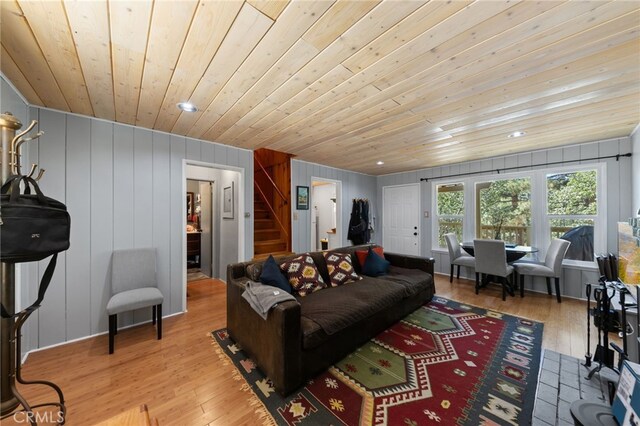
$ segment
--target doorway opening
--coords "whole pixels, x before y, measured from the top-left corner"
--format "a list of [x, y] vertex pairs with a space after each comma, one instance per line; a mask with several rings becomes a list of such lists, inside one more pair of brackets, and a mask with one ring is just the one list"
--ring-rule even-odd
[[214, 207], [214, 187], [215, 181], [206, 181], [187, 179], [187, 195], [186, 199], [187, 213], [187, 255], [186, 262], [188, 283], [213, 277], [214, 265], [213, 240], [214, 224], [217, 220]]
[[184, 286], [184, 307], [187, 308], [188, 283], [212, 278], [226, 281], [226, 266], [244, 260], [244, 214], [240, 213], [244, 210], [244, 175], [242, 169], [189, 161], [185, 162], [184, 175], [184, 191], [186, 202], [186, 211], [183, 230], [184, 240], [183, 250]]
[[342, 217], [341, 213], [342, 209], [341, 202], [341, 181], [312, 177], [311, 188], [311, 245], [311, 251], [332, 249], [337, 248], [342, 246]]

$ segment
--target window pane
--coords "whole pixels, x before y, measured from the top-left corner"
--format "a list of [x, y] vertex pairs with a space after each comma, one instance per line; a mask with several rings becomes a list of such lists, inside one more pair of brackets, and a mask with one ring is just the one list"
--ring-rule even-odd
[[458, 241], [462, 242], [463, 234], [463, 218], [453, 218], [447, 217], [449, 218], [438, 218], [438, 241], [440, 247], [447, 247], [446, 241], [444, 235], [448, 233], [455, 233]]
[[597, 215], [597, 198], [596, 194], [597, 188], [596, 179], [597, 175], [595, 170], [554, 174], [547, 176], [548, 200], [548, 214], [553, 215]]
[[569, 259], [585, 261], [593, 261], [594, 257], [594, 219], [550, 219], [551, 238], [560, 238], [571, 242], [565, 258]]
[[480, 225], [477, 230], [477, 236], [481, 238], [496, 239], [501, 239], [508, 243], [523, 245], [531, 245], [531, 183], [529, 178], [521, 178], [519, 179], [509, 179], [477, 184], [478, 202], [477, 219], [479, 219]]
[[448, 233], [455, 233], [459, 241], [462, 241], [463, 231], [464, 199], [464, 185], [461, 183], [455, 183], [451, 184], [437, 185], [437, 205], [438, 227], [438, 243], [440, 247], [446, 247], [446, 242], [443, 236]]
[[464, 197], [463, 184], [450, 184], [448, 185], [437, 185], [437, 201], [438, 215], [464, 215]]

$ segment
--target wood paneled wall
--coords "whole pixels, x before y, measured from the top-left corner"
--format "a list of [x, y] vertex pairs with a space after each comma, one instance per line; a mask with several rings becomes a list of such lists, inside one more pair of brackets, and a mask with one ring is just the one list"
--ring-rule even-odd
[[[631, 141], [629, 137], [592, 142], [558, 148], [534, 151], [508, 156], [501, 156], [487, 159], [418, 170], [414, 171], [387, 175], [377, 177], [377, 194], [380, 229], [382, 221], [382, 190], [384, 186], [406, 184], [420, 182], [419, 178], [434, 178], [459, 173], [485, 171], [489, 174], [494, 174], [496, 169], [507, 167], [522, 166], [522, 171], [532, 169], [531, 165], [549, 162], [574, 160], [628, 153], [631, 149]], [[617, 221], [626, 220], [631, 209], [631, 190], [632, 166], [630, 158], [621, 158], [619, 162], [614, 159], [599, 160], [606, 163], [607, 219], [607, 249], [612, 252], [617, 252]], [[572, 268], [564, 268], [564, 274], [561, 280], [561, 292], [565, 295], [573, 297], [584, 297], [583, 283], [596, 280], [598, 276], [593, 270]], [[434, 257], [436, 261], [436, 272], [448, 274], [450, 266], [447, 250], [432, 250], [432, 214], [428, 219], [421, 214], [422, 237], [421, 244], [422, 255]], [[421, 212], [427, 211], [431, 212], [431, 182], [421, 182]], [[546, 291], [543, 279], [537, 280], [532, 287], [528, 277], [524, 288], [531, 288], [537, 291]], [[463, 268], [462, 276], [474, 280], [474, 271]], [[639, 174], [637, 169], [633, 175]]]
[[[59, 256], [57, 268], [43, 305], [26, 323], [24, 352], [106, 331], [107, 327], [105, 308], [110, 295], [110, 256], [114, 249], [151, 246], [158, 248], [158, 270], [159, 286], [165, 297], [165, 315], [182, 311], [182, 252], [184, 203], [182, 168], [185, 159], [244, 168], [247, 182], [244, 187], [245, 209], [253, 217], [252, 190], [253, 157], [250, 151], [97, 119], [35, 107], [28, 107], [2, 78], [2, 111], [13, 111], [25, 124], [35, 118], [46, 134], [39, 140], [26, 144], [23, 164], [36, 163], [47, 170], [40, 184], [44, 193], [67, 204], [72, 220], [70, 249]], [[38, 283], [47, 264], [42, 262], [21, 265], [21, 306], [35, 298]], [[137, 311], [119, 316], [121, 326], [150, 319], [150, 312]], [[253, 256], [253, 220], [245, 220], [245, 259]], [[244, 212], [238, 212], [238, 217], [244, 217]]]
[[[312, 177], [316, 177], [337, 180], [342, 182], [342, 190], [340, 214], [342, 221], [342, 241], [340, 246], [352, 245], [347, 239], [347, 233], [353, 198], [369, 198], [372, 211], [371, 215], [375, 217], [377, 201], [376, 194], [376, 177], [369, 175], [333, 168], [298, 160], [292, 160], [291, 198], [292, 202], [292, 251], [297, 253], [311, 250], [311, 210], [296, 210], [296, 186], [311, 186]], [[379, 242], [379, 222], [376, 216], [375, 224], [377, 232], [372, 233], [372, 242]]]

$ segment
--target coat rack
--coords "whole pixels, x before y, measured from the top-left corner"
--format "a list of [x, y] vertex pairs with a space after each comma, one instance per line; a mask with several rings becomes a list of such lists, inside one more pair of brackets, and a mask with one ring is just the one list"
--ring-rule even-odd
[[[0, 302], [4, 307], [6, 311], [13, 315], [9, 318], [2, 317], [0, 333], [1, 358], [0, 371], [1, 375], [0, 392], [0, 418], [5, 418], [18, 413], [23, 413], [22, 422], [27, 421], [32, 425], [37, 425], [37, 418], [64, 425], [66, 414], [63, 393], [59, 387], [53, 383], [41, 380], [33, 381], [26, 381], [21, 376], [21, 328], [30, 315], [36, 309], [30, 308], [15, 314], [15, 263], [0, 262]], [[26, 136], [38, 123], [34, 119], [25, 130], [16, 134], [16, 131], [22, 127], [22, 123], [10, 113], [0, 114], [1, 143], [0, 160], [0, 184], [5, 182], [10, 175], [22, 175], [21, 164], [21, 148], [24, 143], [39, 138], [44, 132], [40, 131], [32, 136]], [[59, 402], [29, 405], [17, 389], [16, 382], [25, 385], [37, 384], [51, 387], [58, 394]], [[34, 415], [33, 409], [41, 407], [55, 407], [59, 410], [51, 416]], [[33, 177], [38, 166], [33, 163], [27, 176]], [[35, 179], [40, 180], [46, 170], [40, 169]], [[22, 406], [21, 410], [17, 409]]]

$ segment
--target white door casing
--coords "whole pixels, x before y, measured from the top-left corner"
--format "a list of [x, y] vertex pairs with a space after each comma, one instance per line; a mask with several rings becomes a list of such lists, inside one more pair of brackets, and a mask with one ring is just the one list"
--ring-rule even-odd
[[420, 255], [420, 235], [421, 231], [420, 214], [420, 184], [408, 184], [410, 185], [390, 186], [383, 187], [383, 246], [386, 251], [410, 255]]

